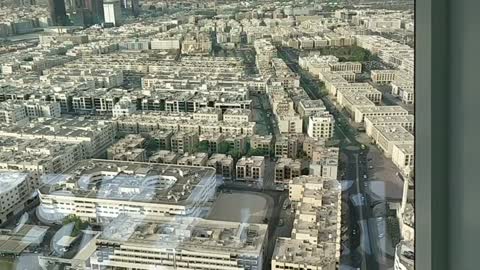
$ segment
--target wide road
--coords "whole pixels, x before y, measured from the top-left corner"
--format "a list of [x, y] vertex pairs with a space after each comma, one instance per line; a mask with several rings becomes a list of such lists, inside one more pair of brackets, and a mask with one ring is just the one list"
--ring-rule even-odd
[[379, 252], [379, 245], [376, 219], [373, 215], [369, 196], [367, 195], [365, 182], [369, 179], [364, 179], [364, 175], [367, 175], [368, 164], [367, 159], [368, 148], [362, 150], [360, 147], [361, 143], [356, 140], [356, 130], [349, 125], [348, 116], [338, 110], [331, 100], [323, 93], [318, 80], [299, 67], [297, 54], [292, 49], [279, 48], [279, 55], [284, 60], [291, 70], [297, 73], [301, 76], [301, 85], [305, 90], [311, 99], [321, 99], [324, 103], [328, 111], [334, 116], [337, 123], [337, 132], [342, 142], [340, 151], [346, 156], [346, 169], [343, 182], [348, 183], [348, 187], [344, 189], [344, 198], [347, 198], [350, 211], [349, 214], [348, 234], [352, 238], [345, 247], [349, 250], [348, 256], [342, 256], [340, 264], [344, 266], [356, 268], [358, 267], [364, 270], [371, 270], [388, 269], [383, 263], [385, 260]]

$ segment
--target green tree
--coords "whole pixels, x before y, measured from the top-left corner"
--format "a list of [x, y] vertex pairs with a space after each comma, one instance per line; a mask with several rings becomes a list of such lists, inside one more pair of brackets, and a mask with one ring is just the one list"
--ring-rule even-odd
[[200, 152], [207, 153], [209, 152], [209, 142], [206, 140], [202, 140], [204, 141], [201, 141], [197, 144], [195, 148], [196, 152]]
[[228, 142], [222, 141], [224, 142], [220, 142], [217, 147], [218, 151], [218, 153], [225, 154], [227, 154], [229, 151], [231, 146], [230, 145]]
[[73, 237], [74, 237], [80, 234], [81, 231], [86, 229], [89, 227], [89, 223], [86, 221], [81, 220], [80, 217], [77, 216], [73, 214], [71, 214], [64, 219], [62, 223], [65, 225], [69, 224], [74, 223], [73, 228], [71, 235]]
[[232, 156], [232, 158], [237, 159], [239, 159], [241, 157], [241, 153], [237, 150], [232, 149], [228, 151], [227, 154], [228, 155]]

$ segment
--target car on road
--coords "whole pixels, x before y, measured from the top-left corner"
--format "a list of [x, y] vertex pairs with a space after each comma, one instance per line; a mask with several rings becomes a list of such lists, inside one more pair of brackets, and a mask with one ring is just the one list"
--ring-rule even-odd
[[373, 166], [369, 166], [369, 169], [373, 169]]
[[378, 222], [383, 221], [383, 217], [377, 217], [377, 221], [380, 221]]
[[368, 187], [368, 182], [364, 182], [364, 187]]
[[379, 233], [378, 238], [383, 238], [384, 237], [384, 233]]
[[363, 177], [365, 179], [367, 179], [367, 175], [365, 173]]
[[278, 224], [279, 226], [283, 226], [284, 224], [284, 220], [282, 219], [280, 219]]

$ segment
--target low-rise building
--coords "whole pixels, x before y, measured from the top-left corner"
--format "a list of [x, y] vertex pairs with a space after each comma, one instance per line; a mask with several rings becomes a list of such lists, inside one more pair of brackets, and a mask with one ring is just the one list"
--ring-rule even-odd
[[391, 116], [408, 115], [408, 111], [403, 108], [400, 106], [367, 106], [363, 107], [364, 106], [355, 108], [354, 113], [354, 120], [356, 123], [360, 123], [364, 122], [365, 117], [372, 116], [372, 115], [387, 116]]
[[374, 83], [383, 84], [388, 84], [394, 81], [395, 81], [397, 70], [371, 70], [371, 78]]
[[413, 171], [414, 163], [414, 145], [413, 140], [412, 142], [396, 144], [393, 145], [392, 154], [391, 158], [393, 163], [398, 167], [404, 176], [409, 177]]
[[334, 134], [335, 122], [334, 116], [327, 112], [323, 112], [325, 113], [321, 113], [309, 116], [307, 134], [311, 137], [315, 139], [325, 138], [326, 139], [332, 138]]
[[206, 164], [206, 166], [211, 167], [216, 169], [216, 174], [222, 176], [224, 180], [229, 180], [233, 179], [234, 175], [234, 161], [232, 157], [224, 154], [213, 154], [209, 159]]
[[174, 133], [173, 131], [169, 130], [157, 130], [150, 132], [149, 135], [151, 139], [160, 150], [171, 150], [171, 139]]
[[127, 136], [108, 148], [107, 151], [107, 159], [116, 160], [131, 161], [135, 161], [142, 162], [146, 160], [146, 152], [144, 148], [146, 141], [146, 139], [139, 135], [129, 134]]
[[413, 134], [414, 130], [414, 115], [388, 116], [375, 115], [371, 115], [364, 118], [366, 134], [371, 137], [373, 136], [374, 126], [395, 126], [399, 125], [403, 127]]
[[256, 182], [263, 181], [264, 174], [265, 168], [265, 158], [262, 156], [254, 156], [250, 157], [243, 157], [237, 161], [236, 168], [236, 180], [239, 181]]
[[266, 154], [270, 153], [273, 147], [273, 136], [271, 135], [267, 135], [261, 136], [263, 135], [255, 135], [250, 137], [250, 147], [253, 149], [259, 149], [263, 151]]
[[190, 166], [195, 166], [197, 167], [206, 166], [208, 159], [208, 154], [206, 153], [196, 153], [194, 154], [184, 154], [183, 156], [179, 157], [177, 161], [177, 165]]
[[254, 224], [212, 220], [190, 217], [166, 217], [155, 221], [124, 217], [115, 220], [103, 229], [102, 233], [95, 241], [96, 250], [89, 259], [93, 269], [124, 267], [146, 270], [151, 269], [153, 264], [160, 268], [179, 268], [205, 270], [220, 269], [262, 269], [268, 241], [267, 224]]
[[392, 157], [394, 145], [413, 143], [414, 139], [414, 136], [402, 126], [375, 126], [373, 130], [372, 138], [384, 153], [386, 157]]
[[78, 144], [83, 154], [83, 158], [104, 156], [107, 148], [115, 142], [116, 126], [111, 121], [95, 120], [86, 119], [79, 116], [75, 118], [40, 118], [36, 120], [31, 120], [29, 125], [17, 126], [19, 125], [0, 124], [0, 138], [13, 137], [27, 139], [44, 139], [50, 141]]
[[213, 198], [216, 189], [215, 170], [207, 167], [196, 167], [165, 164], [130, 162], [103, 160], [85, 160], [78, 163], [60, 177], [55, 177], [49, 180], [38, 190], [41, 203], [39, 207], [43, 217], [76, 215], [83, 220], [93, 223], [100, 223], [107, 222], [123, 214], [133, 215], [143, 219], [159, 219], [168, 215], [195, 216], [207, 202]]
[[172, 135], [171, 140], [171, 147], [172, 151], [177, 152], [182, 154], [185, 153], [193, 153], [195, 150], [195, 148], [199, 141], [199, 137], [198, 133], [194, 132], [185, 132], [179, 131]]
[[20, 104], [19, 104], [12, 102], [1, 102], [0, 105], [0, 123], [11, 124], [11, 125], [16, 124], [26, 124], [28, 121], [28, 117], [24, 108], [25, 107]]
[[288, 136], [277, 136], [275, 142], [275, 156], [278, 157], [293, 158], [297, 158], [299, 153], [301, 149], [301, 140], [303, 140], [302, 136], [298, 135], [290, 135]]
[[170, 150], [161, 150], [154, 152], [149, 158], [149, 162], [154, 163], [173, 164], [177, 164], [177, 161], [180, 156], [178, 153], [169, 151]]
[[278, 238], [276, 242], [272, 258], [272, 269], [300, 269], [304, 270], [313, 269], [325, 269], [332, 270], [336, 269], [340, 259], [341, 221], [341, 187], [338, 181], [326, 180], [321, 177], [309, 175], [297, 177], [289, 181], [289, 195], [295, 215], [291, 234], [291, 238]]
[[9, 217], [19, 213], [23, 210], [25, 205], [27, 201], [30, 197], [33, 190], [32, 182], [32, 178], [30, 174], [26, 173], [18, 172], [0, 172], [0, 224], [3, 224], [7, 219]]
[[278, 185], [282, 185], [285, 187], [287, 186], [290, 180], [301, 175], [302, 175], [302, 169], [303, 165], [301, 160], [295, 160], [288, 158], [279, 158], [275, 164], [274, 183]]

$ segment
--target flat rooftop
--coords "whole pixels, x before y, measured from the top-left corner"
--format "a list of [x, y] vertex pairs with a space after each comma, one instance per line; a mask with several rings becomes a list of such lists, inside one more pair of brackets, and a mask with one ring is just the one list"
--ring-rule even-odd
[[356, 109], [360, 111], [360, 112], [364, 114], [373, 113], [396, 113], [394, 112], [400, 113], [406, 115], [408, 115], [408, 111], [403, 108], [400, 106], [374, 106], [372, 107], [360, 107]]
[[[132, 162], [90, 159], [81, 161], [65, 172], [66, 178], [61, 182], [48, 183], [39, 189], [42, 194], [60, 196], [98, 199], [155, 203], [163, 203], [183, 205], [187, 204], [192, 193], [204, 188], [215, 178], [215, 169], [207, 167], [199, 167], [152, 163]], [[67, 183], [70, 188], [67, 189]]]
[[390, 142], [404, 142], [409, 141], [413, 142], [414, 140], [414, 136], [407, 130], [403, 127], [399, 125], [395, 125], [397, 126], [376, 126], [377, 131]]
[[327, 270], [331, 265], [335, 266], [336, 261], [335, 256], [336, 248], [334, 243], [324, 243], [314, 244], [306, 243], [302, 240], [299, 240], [287, 238], [278, 238], [276, 242], [273, 254], [272, 259], [278, 262], [292, 263], [306, 265], [324, 266]]
[[366, 116], [365, 118], [366, 122], [367, 120], [373, 123], [373, 124], [392, 123], [414, 123], [414, 115], [395, 115], [389, 116], [373, 115], [369, 115], [371, 116]]
[[218, 254], [238, 254], [256, 256], [260, 256], [263, 245], [266, 235], [268, 225], [264, 224], [241, 223], [236, 222], [212, 220], [190, 217], [166, 217], [154, 222], [149, 222], [148, 220], [131, 218], [124, 216], [120, 216], [115, 219], [105, 228], [97, 240], [102, 243], [109, 242], [114, 242], [126, 245], [130, 247], [151, 248], [170, 248], [180, 250], [203, 252], [207, 250], [213, 250]]

